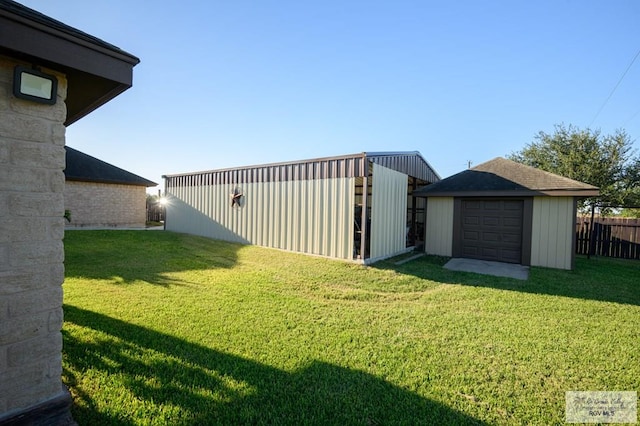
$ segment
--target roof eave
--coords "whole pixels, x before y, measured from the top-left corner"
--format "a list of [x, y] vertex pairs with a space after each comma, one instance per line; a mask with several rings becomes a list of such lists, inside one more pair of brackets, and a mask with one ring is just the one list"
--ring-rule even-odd
[[127, 181], [114, 180], [104, 179], [98, 179], [79, 177], [69, 176], [65, 176], [65, 181], [81, 182], [88, 183], [116, 184], [122, 185], [133, 186], [151, 187], [158, 186], [158, 184], [154, 182], [150, 181], [141, 181], [137, 182]]
[[68, 82], [67, 101], [67, 118], [64, 125], [70, 125], [120, 94], [132, 86], [133, 74], [133, 67], [140, 62], [138, 58], [116, 47], [14, 2], [11, 2], [0, 6], [0, 53], [34, 65], [49, 68], [66, 74]]
[[578, 197], [585, 198], [599, 196], [599, 191], [591, 189], [580, 190], [578, 189], [556, 189], [552, 190], [527, 190], [505, 191], [428, 191], [422, 191], [418, 190], [413, 192], [412, 195], [418, 197], [475, 197], [480, 198], [493, 197], [497, 198], [518, 197], [533, 197], [538, 196], [561, 197]]
[[548, 196], [557, 197], [571, 196], [574, 197], [596, 197], [600, 195], [599, 189], [554, 189], [552, 190], [538, 190], [539, 194]]
[[422, 192], [418, 190], [412, 193], [413, 196], [420, 197], [476, 197], [480, 198], [485, 197], [527, 197], [534, 196], [536, 193], [532, 191], [523, 190], [519, 191], [479, 191], [475, 190], [463, 191], [428, 191]]

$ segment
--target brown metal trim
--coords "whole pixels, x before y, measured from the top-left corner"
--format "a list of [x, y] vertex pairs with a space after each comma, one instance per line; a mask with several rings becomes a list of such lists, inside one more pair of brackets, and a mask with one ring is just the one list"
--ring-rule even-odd
[[[342, 156], [328, 157], [304, 160], [237, 167], [167, 175], [165, 177], [173, 177], [203, 175], [224, 176], [225, 179], [231, 176], [238, 176], [239, 183], [320, 179], [338, 177], [362, 177], [365, 173], [365, 158], [362, 153]], [[240, 177], [236, 174], [240, 172]]]
[[426, 160], [422, 156], [417, 150], [412, 152], [391, 152], [369, 153], [365, 153], [366, 157], [371, 161], [380, 165], [400, 172], [419, 179], [425, 183], [423, 184], [433, 183], [441, 180], [440, 177]]
[[462, 198], [454, 198], [453, 225], [452, 257], [461, 257], [462, 253]]
[[[243, 183], [300, 180], [307, 180], [348, 177], [364, 177], [368, 172], [372, 160], [368, 158], [366, 153], [361, 153], [341, 156], [328, 157], [305, 160], [238, 167], [177, 174], [165, 175], [165, 178], [169, 178], [185, 176], [210, 175], [217, 184], [223, 182], [230, 183]], [[395, 163], [387, 157], [385, 165], [375, 160], [377, 164], [402, 172], [400, 163], [407, 160], [411, 155], [402, 155], [399, 163]], [[410, 176], [422, 180], [421, 176], [407, 175]], [[419, 161], [418, 157], [414, 155], [414, 161]]]
[[[208, 170], [165, 175], [168, 177], [185, 176], [190, 175], [210, 173], [219, 173], [242, 170], [255, 170], [286, 166], [300, 166], [304, 165], [308, 167], [316, 165], [316, 163], [327, 162], [334, 160], [360, 160], [365, 158], [363, 153], [356, 154], [350, 154], [341, 156], [321, 157], [309, 159], [292, 161], [269, 163], [235, 167]], [[355, 161], [357, 168], [353, 169], [355, 174], [359, 177], [364, 176], [364, 166], [357, 161]]]
[[521, 259], [522, 265], [529, 266], [531, 265], [532, 244], [532, 234], [533, 212], [533, 197], [524, 198], [522, 231], [523, 233], [522, 238]]

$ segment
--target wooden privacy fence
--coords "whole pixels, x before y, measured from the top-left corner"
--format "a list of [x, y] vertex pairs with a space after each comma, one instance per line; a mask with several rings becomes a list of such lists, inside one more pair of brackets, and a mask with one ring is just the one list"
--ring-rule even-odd
[[590, 217], [586, 217], [578, 216], [576, 224], [576, 253], [627, 259], [640, 259], [640, 219], [620, 218], [606, 218], [598, 217], [594, 219], [593, 229], [591, 230]]

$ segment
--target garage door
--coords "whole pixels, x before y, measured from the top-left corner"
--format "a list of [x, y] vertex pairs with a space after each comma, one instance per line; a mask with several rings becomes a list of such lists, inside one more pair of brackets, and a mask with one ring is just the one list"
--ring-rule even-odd
[[469, 258], [514, 263], [522, 263], [522, 255], [523, 208], [524, 200], [476, 200], [462, 200], [462, 227], [460, 235], [462, 256]]

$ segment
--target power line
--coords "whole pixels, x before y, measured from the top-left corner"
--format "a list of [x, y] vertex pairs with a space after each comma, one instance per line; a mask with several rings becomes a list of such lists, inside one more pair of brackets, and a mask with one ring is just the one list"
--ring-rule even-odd
[[630, 122], [634, 119], [640, 114], [640, 110], [638, 110], [629, 118], [625, 121], [623, 123], [621, 126], [623, 128]]
[[629, 70], [640, 55], [640, 50], [635, 54], [635, 55], [626, 69], [612, 90], [608, 96], [600, 107], [588, 126], [590, 128], [604, 108], [619, 86]]

